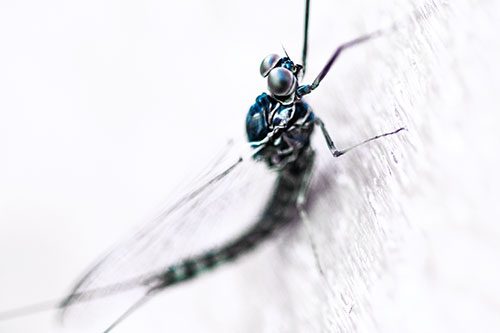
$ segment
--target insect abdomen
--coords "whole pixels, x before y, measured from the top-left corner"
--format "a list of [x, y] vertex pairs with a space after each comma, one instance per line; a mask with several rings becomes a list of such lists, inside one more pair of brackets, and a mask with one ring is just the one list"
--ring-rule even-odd
[[303, 186], [305, 180], [314, 160], [314, 154], [310, 147], [301, 152], [301, 157], [283, 168], [280, 172], [276, 182], [275, 188], [271, 199], [257, 223], [239, 237], [221, 247], [206, 252], [197, 256], [186, 259], [177, 265], [171, 266], [164, 273], [160, 275], [157, 288], [162, 288], [188, 280], [204, 272], [212, 269], [222, 264], [236, 259], [249, 251], [271, 236], [276, 229], [292, 221], [297, 213], [297, 198]]

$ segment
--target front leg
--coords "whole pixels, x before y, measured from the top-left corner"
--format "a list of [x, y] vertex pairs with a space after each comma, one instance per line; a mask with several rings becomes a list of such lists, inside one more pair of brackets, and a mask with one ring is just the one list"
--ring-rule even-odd
[[407, 129], [403, 127], [391, 132], [375, 136], [355, 145], [343, 150], [338, 150], [335, 145], [328, 132], [323, 121], [319, 118], [315, 116], [314, 122], [319, 125], [323, 135], [325, 139], [329, 149], [334, 157], [338, 157], [364, 144], [377, 139], [387, 136], [395, 134], [403, 130]]

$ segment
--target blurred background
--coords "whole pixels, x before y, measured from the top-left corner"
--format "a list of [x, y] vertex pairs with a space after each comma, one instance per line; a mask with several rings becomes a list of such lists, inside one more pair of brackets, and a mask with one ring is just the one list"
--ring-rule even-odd
[[[371, 31], [402, 21], [401, 30], [344, 52], [320, 87], [307, 100], [328, 127], [338, 147], [346, 147], [374, 135], [405, 126], [409, 131], [366, 146], [333, 160], [318, 132], [313, 143], [318, 157], [308, 203], [312, 224], [311, 233], [324, 274], [318, 271], [303, 224], [288, 230], [236, 263], [169, 290], [152, 300], [118, 327], [114, 332], [163, 332], [168, 329], [183, 332], [423, 332], [498, 332], [500, 325], [500, 271], [499, 262], [500, 212], [496, 200], [500, 198], [498, 108], [500, 43], [497, 35], [499, 6], [497, 1], [354, 1], [347, 2], [312, 0], [311, 7], [307, 82], [311, 82], [339, 44]], [[258, 72], [261, 59], [269, 53], [282, 53], [282, 44], [293, 60], [300, 61], [303, 33], [304, 1], [200, 1], [168, 2], [86, 1], [4, 1], [0, 5], [0, 310], [63, 296], [88, 265], [150, 214], [205, 165], [230, 139], [245, 140], [244, 121], [248, 108], [267, 85]], [[53, 311], [0, 323], [0, 332], [87, 332], [86, 326], [66, 328], [58, 326]]]

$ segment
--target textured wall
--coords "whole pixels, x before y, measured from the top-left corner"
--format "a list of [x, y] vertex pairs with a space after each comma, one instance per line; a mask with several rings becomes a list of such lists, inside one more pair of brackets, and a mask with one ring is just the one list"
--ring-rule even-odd
[[[337, 145], [342, 148], [377, 134], [405, 126], [408, 132], [362, 147], [338, 159], [331, 158], [320, 135], [313, 139], [319, 158], [308, 201], [312, 235], [323, 274], [317, 268], [304, 225], [296, 225], [242, 260], [185, 285], [170, 289], [132, 316], [116, 332], [212, 331], [355, 332], [496, 332], [499, 328], [500, 299], [498, 249], [500, 211], [493, 200], [500, 197], [498, 107], [500, 45], [497, 37], [499, 5], [494, 1], [351, 1], [312, 1], [308, 79], [313, 79], [337, 44], [397, 21], [406, 24], [400, 31], [347, 51], [308, 102], [325, 121]], [[3, 267], [0, 276], [0, 306], [6, 308], [63, 295], [73, 281], [92, 260], [162, 202], [172, 185], [189, 176], [209, 159], [212, 146], [220, 147], [230, 137], [242, 137], [242, 122], [249, 105], [266, 85], [258, 75], [259, 61], [269, 52], [280, 52], [282, 42], [293, 59], [300, 55], [303, 1], [253, 2], [239, 4], [228, 1], [165, 4], [154, 1], [132, 4], [97, 1], [71, 5], [55, 1], [42, 4], [22, 1], [2, 5], [0, 68], [0, 147], [7, 162], [1, 162], [0, 249]], [[0, 332], [57, 331], [51, 312], [0, 324]]]
[[[494, 13], [498, 13], [498, 5], [493, 2], [422, 2], [413, 4], [424, 16], [414, 27], [356, 51], [355, 60], [343, 62], [331, 87], [331, 100], [321, 100], [330, 105], [340, 105], [331, 120], [340, 142], [349, 142], [405, 124], [410, 131], [380, 144], [361, 149], [332, 164], [327, 161], [320, 166], [320, 174], [329, 181], [328, 186], [311, 205], [314, 213], [319, 255], [325, 269], [324, 284], [333, 290], [322, 303], [324, 329], [349, 332], [496, 332], [499, 327], [499, 269], [497, 264], [499, 211], [494, 201], [499, 198], [497, 170], [500, 156], [495, 144], [499, 140], [493, 124], [498, 120], [498, 67], [494, 62], [499, 53], [499, 38], [494, 36]], [[340, 124], [352, 123], [343, 131]]]

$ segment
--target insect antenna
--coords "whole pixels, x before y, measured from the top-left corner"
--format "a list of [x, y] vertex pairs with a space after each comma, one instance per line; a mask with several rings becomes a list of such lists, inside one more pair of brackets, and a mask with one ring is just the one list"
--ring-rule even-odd
[[305, 75], [306, 69], [307, 52], [308, 48], [308, 34], [309, 16], [310, 0], [306, 0], [305, 16], [304, 27], [304, 39], [303, 43], [302, 60], [303, 72]]
[[290, 58], [283, 44], [281, 44], [283, 50], [287, 58], [290, 59]]

